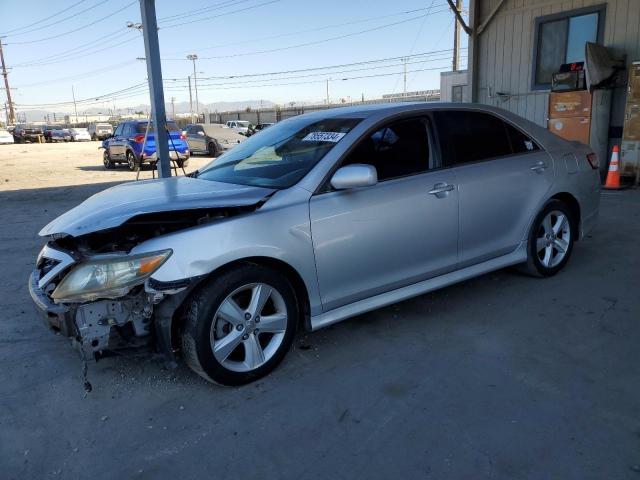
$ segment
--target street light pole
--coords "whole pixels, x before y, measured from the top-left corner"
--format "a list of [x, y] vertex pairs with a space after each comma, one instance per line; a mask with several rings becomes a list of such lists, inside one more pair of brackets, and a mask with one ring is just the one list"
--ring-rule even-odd
[[77, 108], [74, 90], [74, 86], [73, 83], [71, 87], [72, 91], [72, 95], [74, 106], [75, 119], [74, 124], [77, 123], [79, 123], [78, 120]]
[[187, 54], [187, 59], [192, 60], [193, 64], [193, 70], [194, 86], [196, 101], [196, 106], [197, 120], [199, 123], [199, 103], [197, 87], [197, 78], [196, 65], [196, 61], [199, 57], [195, 54], [189, 54], [188, 56]]
[[192, 96], [191, 81], [191, 77], [189, 74], [188, 78], [189, 94], [190, 110], [190, 114], [191, 122], [193, 122], [193, 103]]

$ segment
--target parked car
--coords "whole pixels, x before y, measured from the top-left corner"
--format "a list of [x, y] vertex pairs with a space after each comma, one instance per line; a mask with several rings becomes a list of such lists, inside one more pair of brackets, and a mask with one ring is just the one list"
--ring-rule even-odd
[[113, 126], [108, 123], [93, 123], [88, 126], [87, 130], [92, 140], [103, 140], [113, 134]]
[[205, 154], [214, 157], [218, 156], [246, 139], [246, 137], [235, 132], [227, 128], [220, 124], [193, 124], [187, 126], [186, 136], [189, 147], [192, 154], [196, 153]]
[[[112, 135], [102, 142], [103, 154], [103, 163], [106, 169], [114, 168], [116, 164], [126, 163], [130, 170], [134, 171], [146, 162], [153, 162], [157, 159], [153, 123], [149, 124], [149, 130], [145, 143], [148, 121], [129, 121], [119, 124]], [[188, 145], [185, 138], [174, 122], [170, 121], [167, 125], [169, 136], [168, 143], [170, 156], [177, 161], [178, 165], [183, 167], [188, 165], [188, 161], [190, 154]]]
[[45, 125], [41, 128], [43, 128], [43, 133], [44, 139], [47, 143], [51, 142], [51, 133], [53, 130], [60, 129], [60, 126], [52, 125]]
[[38, 142], [38, 138], [43, 135], [43, 129], [40, 125], [26, 124], [20, 124], [15, 126], [13, 133], [15, 143]]
[[230, 128], [237, 132], [243, 135], [247, 135], [248, 132], [251, 125], [248, 121], [244, 121], [239, 120], [235, 121], [227, 121], [226, 123], [226, 127]]
[[265, 130], [263, 129], [268, 128], [271, 126], [276, 124], [274, 123], [259, 123], [253, 127], [253, 133], [257, 133], [261, 130]]
[[14, 143], [14, 139], [13, 135], [6, 130], [0, 130], [0, 144], [12, 144]]
[[68, 130], [62, 129], [57, 129], [55, 130], [51, 130], [50, 137], [50, 141], [53, 142], [67, 142], [71, 141], [72, 137], [70, 132]]
[[91, 137], [89, 133], [87, 128], [71, 128], [69, 130], [71, 137], [72, 141], [90, 141]]
[[330, 109], [289, 118], [238, 145], [189, 176], [122, 184], [99, 193], [45, 226], [39, 234], [47, 239], [31, 276], [30, 291], [46, 325], [72, 339], [87, 359], [124, 345], [152, 342], [170, 359], [178, 350], [188, 365], [205, 379], [228, 385], [246, 384], [267, 374], [285, 357], [298, 327], [314, 331], [350, 317], [513, 264], [538, 277], [555, 276], [568, 262], [575, 242], [590, 233], [598, 214], [600, 183], [597, 160], [588, 146], [563, 140], [541, 127], [499, 108], [469, 104], [403, 103]]

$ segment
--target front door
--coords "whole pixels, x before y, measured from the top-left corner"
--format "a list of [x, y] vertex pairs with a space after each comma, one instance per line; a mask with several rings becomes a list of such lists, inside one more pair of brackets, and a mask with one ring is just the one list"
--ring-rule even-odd
[[338, 191], [330, 190], [313, 196], [310, 202], [311, 227], [319, 285], [324, 311], [325, 311], [454, 270], [457, 261], [458, 195], [454, 173], [444, 170], [434, 170], [435, 162], [426, 119], [421, 117], [393, 122], [366, 136], [340, 165], [366, 163], [377, 167], [378, 184], [370, 187]]
[[535, 143], [536, 142], [516, 127], [489, 113], [476, 111], [436, 111], [434, 117], [443, 150], [443, 163], [454, 170], [459, 188], [460, 232], [458, 259], [460, 268], [513, 252], [526, 237], [528, 225], [552, 184], [554, 173], [553, 159]]

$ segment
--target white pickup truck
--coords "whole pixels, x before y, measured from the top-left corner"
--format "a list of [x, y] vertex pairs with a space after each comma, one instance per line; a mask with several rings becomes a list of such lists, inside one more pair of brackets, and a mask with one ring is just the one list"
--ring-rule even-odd
[[243, 135], [247, 135], [249, 128], [250, 124], [248, 121], [236, 120], [234, 121], [227, 121], [226, 123], [226, 127], [234, 129], [236, 132]]

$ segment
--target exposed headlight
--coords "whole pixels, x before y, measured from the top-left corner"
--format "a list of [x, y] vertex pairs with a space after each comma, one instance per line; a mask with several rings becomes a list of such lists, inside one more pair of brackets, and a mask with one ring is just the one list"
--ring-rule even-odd
[[100, 298], [115, 298], [125, 295], [133, 286], [141, 284], [159, 268], [169, 257], [172, 253], [171, 249], [161, 251], [128, 256], [116, 256], [94, 260], [79, 264], [65, 277], [52, 294], [52, 298], [58, 302], [83, 302], [90, 301]]

